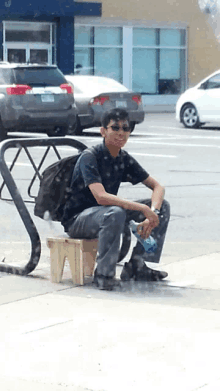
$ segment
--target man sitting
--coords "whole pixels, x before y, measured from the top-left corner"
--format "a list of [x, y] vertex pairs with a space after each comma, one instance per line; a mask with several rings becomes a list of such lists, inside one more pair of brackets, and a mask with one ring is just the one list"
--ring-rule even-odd
[[[104, 115], [100, 131], [104, 142], [84, 151], [78, 160], [74, 170], [71, 183], [72, 195], [66, 204], [62, 221], [65, 230], [71, 238], [98, 239], [97, 267], [94, 276], [94, 281], [99, 289], [112, 290], [116, 282], [114, 278], [120, 249], [120, 238], [124, 231], [125, 224], [132, 220], [139, 222], [138, 231], [143, 238], [147, 238], [151, 234], [157, 242], [157, 249], [155, 253], [146, 254], [142, 245], [138, 241], [134, 248], [129, 262], [125, 263], [121, 275], [121, 280], [128, 280], [132, 278], [136, 280], [149, 281], [161, 280], [167, 277], [167, 273], [151, 269], [145, 265], [145, 261], [159, 263], [170, 214], [168, 202], [164, 200], [164, 188], [153, 178], [147, 172], [129, 153], [122, 149], [125, 145], [131, 133], [128, 113], [122, 109], [114, 109]], [[153, 191], [151, 199], [136, 201], [129, 201], [117, 195], [121, 182], [130, 182], [134, 185], [141, 182]]]

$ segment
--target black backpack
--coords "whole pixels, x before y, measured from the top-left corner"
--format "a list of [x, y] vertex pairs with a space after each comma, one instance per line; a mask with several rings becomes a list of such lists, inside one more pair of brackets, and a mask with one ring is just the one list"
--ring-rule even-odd
[[48, 211], [50, 214], [50, 218], [54, 221], [61, 221], [64, 209], [65, 204], [71, 194], [71, 190], [70, 185], [72, 174], [77, 161], [81, 155], [81, 151], [79, 154], [65, 158], [58, 161], [46, 168], [42, 174], [42, 178], [38, 194], [35, 200], [34, 215], [44, 219], [45, 212]]

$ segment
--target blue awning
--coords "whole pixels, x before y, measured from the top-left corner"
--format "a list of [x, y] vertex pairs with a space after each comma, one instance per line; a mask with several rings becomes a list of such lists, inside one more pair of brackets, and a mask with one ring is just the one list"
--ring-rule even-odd
[[43, 15], [50, 17], [73, 17], [77, 15], [90, 16], [101, 16], [102, 8], [102, 3], [94, 2], [76, 2], [72, 0], [21, 0], [3, 0], [3, 4], [0, 5], [0, 15], [1, 19], [4, 18], [16, 17], [16, 16], [20, 18], [25, 17], [37, 18]]

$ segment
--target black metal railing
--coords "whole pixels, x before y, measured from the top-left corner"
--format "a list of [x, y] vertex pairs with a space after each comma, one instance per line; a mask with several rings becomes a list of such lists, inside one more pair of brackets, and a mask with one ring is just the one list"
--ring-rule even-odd
[[[10, 201], [13, 201], [17, 209], [20, 216], [29, 236], [31, 244], [31, 250], [30, 259], [24, 267], [10, 265], [0, 261], [0, 271], [13, 274], [26, 275], [33, 271], [36, 267], [39, 261], [41, 253], [41, 243], [39, 234], [35, 225], [25, 204], [25, 202], [34, 202], [35, 196], [31, 194], [31, 189], [37, 177], [41, 181], [41, 175], [40, 171], [45, 160], [51, 148], [55, 151], [58, 161], [61, 157], [57, 149], [58, 146], [69, 146], [80, 151], [82, 151], [87, 148], [84, 144], [71, 138], [63, 137], [61, 138], [32, 138], [12, 139], [6, 140], [0, 143], [0, 172], [3, 178], [3, 182], [0, 188], [0, 199], [5, 200], [1, 197], [4, 186], [6, 186], [11, 196]], [[33, 200], [23, 200], [21, 195], [12, 176], [12, 172], [17, 160], [20, 155], [21, 151], [25, 152], [35, 172], [33, 177], [31, 180], [27, 190], [29, 198]], [[32, 153], [35, 147], [46, 147], [46, 151], [41, 159], [39, 165], [35, 163]], [[16, 152], [9, 169], [5, 160], [5, 152], [9, 149], [16, 149]]]

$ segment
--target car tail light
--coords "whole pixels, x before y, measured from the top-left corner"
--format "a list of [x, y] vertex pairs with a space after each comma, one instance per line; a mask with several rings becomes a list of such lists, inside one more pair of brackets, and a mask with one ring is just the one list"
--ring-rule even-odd
[[90, 104], [93, 105], [102, 105], [107, 101], [109, 100], [109, 96], [100, 96], [96, 97], [92, 99], [91, 98]]
[[61, 84], [60, 87], [61, 89], [66, 90], [66, 91], [68, 94], [72, 94], [74, 91], [72, 85], [65, 83], [66, 84]]
[[6, 88], [7, 94], [10, 95], [25, 95], [27, 91], [29, 91], [33, 89], [30, 86], [26, 85], [17, 85], [15, 86]]
[[133, 95], [132, 98], [133, 102], [134, 100], [139, 106], [142, 102], [142, 100], [141, 95]]

